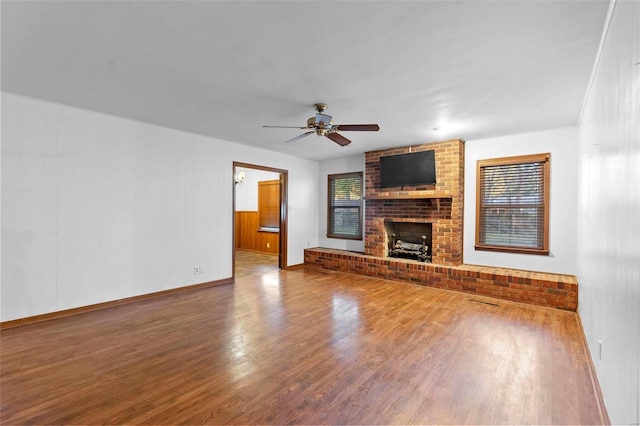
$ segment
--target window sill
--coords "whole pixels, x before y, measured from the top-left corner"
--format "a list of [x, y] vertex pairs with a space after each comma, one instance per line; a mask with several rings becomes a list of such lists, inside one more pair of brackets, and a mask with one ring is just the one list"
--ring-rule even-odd
[[258, 230], [258, 232], [279, 233], [279, 228], [267, 227], [259, 227]]
[[327, 234], [327, 238], [341, 239], [352, 240], [361, 240], [364, 238], [361, 236], [357, 236], [341, 235], [331, 234]]
[[499, 246], [483, 245], [475, 245], [474, 248], [479, 251], [488, 251], [501, 252], [521, 254], [528, 254], [548, 256], [550, 253], [548, 249], [540, 249], [520, 247]]

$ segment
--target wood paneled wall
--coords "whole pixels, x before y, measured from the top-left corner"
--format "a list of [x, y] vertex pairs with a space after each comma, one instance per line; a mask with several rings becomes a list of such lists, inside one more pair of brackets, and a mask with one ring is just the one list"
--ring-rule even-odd
[[236, 222], [235, 229], [235, 247], [238, 249], [276, 254], [279, 252], [279, 233], [275, 232], [267, 232], [259, 231], [259, 219], [257, 211], [235, 211], [235, 218]]

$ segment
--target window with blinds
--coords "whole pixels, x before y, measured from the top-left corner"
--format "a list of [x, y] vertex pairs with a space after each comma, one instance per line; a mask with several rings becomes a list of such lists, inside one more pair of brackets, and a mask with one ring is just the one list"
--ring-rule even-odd
[[477, 166], [476, 240], [475, 249], [480, 250], [488, 250], [546, 255], [550, 252], [548, 247], [549, 207], [549, 162], [550, 153], [478, 161]]
[[331, 238], [356, 239], [362, 239], [362, 172], [355, 172], [344, 174], [336, 174], [328, 176], [328, 215], [327, 236]]
[[278, 229], [280, 226], [280, 179], [275, 180], [261, 181], [258, 182], [258, 224], [259, 228], [267, 228]]

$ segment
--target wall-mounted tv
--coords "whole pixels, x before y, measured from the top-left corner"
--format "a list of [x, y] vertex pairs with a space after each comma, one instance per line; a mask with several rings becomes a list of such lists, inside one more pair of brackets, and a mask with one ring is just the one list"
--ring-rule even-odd
[[383, 188], [424, 185], [434, 185], [436, 181], [435, 150], [428, 150], [412, 153], [380, 157], [380, 187]]

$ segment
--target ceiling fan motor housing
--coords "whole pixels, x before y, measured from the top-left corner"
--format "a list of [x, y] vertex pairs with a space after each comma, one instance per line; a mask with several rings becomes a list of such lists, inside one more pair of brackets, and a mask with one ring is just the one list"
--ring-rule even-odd
[[333, 125], [332, 116], [324, 114], [319, 113], [314, 117], [309, 118], [307, 122], [307, 127], [311, 129], [315, 129], [319, 135], [325, 135], [326, 131], [331, 130]]

